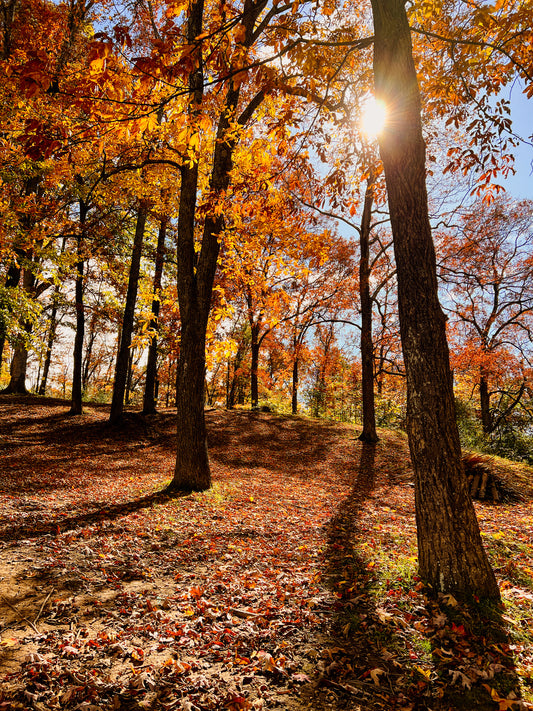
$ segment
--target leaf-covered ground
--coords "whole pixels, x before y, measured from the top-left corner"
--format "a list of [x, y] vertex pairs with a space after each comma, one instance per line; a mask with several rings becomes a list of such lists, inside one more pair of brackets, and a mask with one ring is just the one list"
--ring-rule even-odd
[[450, 596], [430, 599], [416, 577], [416, 535], [410, 463], [404, 435], [384, 431], [376, 448], [361, 445], [354, 427], [263, 413], [211, 411], [207, 414], [214, 486], [209, 492], [169, 500], [158, 493], [169, 480], [174, 466], [172, 412], [164, 412], [146, 421], [130, 413], [121, 428], [108, 428], [106, 407], [87, 407], [83, 417], [69, 417], [67, 404], [58, 400], [0, 396], [0, 709], [136, 710], [141, 709], [225, 710], [382, 709], [415, 710], [530, 708], [533, 679], [533, 522], [530, 469], [498, 462], [498, 473], [523, 495], [519, 503], [477, 506], [483, 534], [501, 584], [504, 608], [464, 607]]

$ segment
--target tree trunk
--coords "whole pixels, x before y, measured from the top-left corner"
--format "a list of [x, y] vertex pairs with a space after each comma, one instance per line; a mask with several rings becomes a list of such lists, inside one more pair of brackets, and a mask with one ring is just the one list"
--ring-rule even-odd
[[75, 289], [75, 299], [76, 329], [73, 354], [73, 373], [70, 414], [75, 415], [82, 414], [83, 407], [82, 402], [82, 395], [83, 391], [82, 382], [83, 360], [83, 345], [85, 333], [85, 312], [83, 298], [84, 264], [85, 228], [88, 206], [83, 200], [80, 200], [80, 232], [77, 237], [77, 255]]
[[235, 402], [235, 387], [236, 386], [235, 375], [232, 379], [230, 375], [231, 371], [231, 359], [228, 359], [227, 363], [226, 378], [226, 409], [230, 410], [233, 409]]
[[[59, 280], [55, 285], [52, 297], [52, 305], [50, 317], [50, 326], [48, 336], [42, 375], [39, 382], [38, 394], [44, 396], [46, 393], [47, 383], [51, 361], [52, 351], [56, 336], [58, 323], [57, 314], [61, 291], [61, 284]], [[60, 255], [64, 254], [67, 243], [67, 237], [63, 237], [61, 246]], [[61, 277], [63, 276], [61, 272], [57, 275]]]
[[125, 395], [124, 400], [126, 405], [129, 405], [131, 396], [133, 380], [134, 349], [130, 347], [128, 354], [127, 376], [126, 380]]
[[[236, 398], [236, 393], [238, 393], [242, 378], [239, 372], [243, 359], [244, 359], [246, 347], [244, 338], [244, 334], [241, 334], [241, 339], [238, 344], [237, 351], [232, 365], [230, 360], [228, 360], [226, 399], [226, 409], [234, 409]], [[232, 368], [233, 370], [233, 376], [230, 375]]]
[[0, 374], [1, 372], [3, 360], [3, 356], [5, 345], [7, 335], [6, 330], [4, 325], [3, 323], [0, 327]]
[[180, 346], [176, 378], [177, 434], [177, 452], [174, 476], [168, 491], [201, 491], [211, 487], [211, 478], [207, 448], [207, 435], [204, 416], [205, 346], [207, 317], [199, 302], [195, 268], [196, 256], [194, 250], [194, 219], [198, 174], [197, 164], [183, 169], [178, 224], [178, 292], [181, 323]]
[[403, 0], [372, 0], [374, 27], [374, 74], [377, 99], [383, 100], [388, 108], [389, 118], [379, 140], [387, 187], [397, 269], [400, 329], [407, 376], [407, 425], [411, 455], [415, 474], [415, 499], [418, 537], [419, 571], [422, 579], [436, 591], [451, 592], [464, 596], [475, 595], [499, 599], [499, 590], [482, 544], [479, 528], [463, 471], [458, 431], [455, 419], [454, 401], [444, 317], [438, 300], [435, 256], [428, 213], [425, 173], [425, 146], [422, 134], [420, 98], [412, 52], [411, 36]]
[[292, 373], [292, 386], [291, 409], [292, 415], [296, 415], [298, 411], [298, 397], [299, 375], [298, 370], [299, 360], [297, 354], [295, 354], [294, 357]]
[[[204, 413], [205, 353], [206, 326], [209, 307], [202, 301], [199, 291], [198, 256], [195, 250], [195, 218], [197, 199], [199, 168], [197, 161], [183, 164], [181, 172], [181, 183], [178, 222], [177, 253], [178, 274], [177, 285], [181, 324], [180, 345], [176, 381], [177, 433], [176, 462], [174, 476], [167, 488], [167, 492], [203, 490], [211, 487], [211, 476], [207, 448], [207, 436]], [[188, 83], [190, 94], [188, 112], [192, 123], [200, 115], [203, 96], [203, 67], [201, 46], [196, 44], [196, 50], [190, 55], [196, 69], [190, 73]], [[187, 30], [188, 40], [192, 45], [203, 30], [204, 0], [192, 0], [190, 7]], [[207, 244], [202, 244], [201, 251], [204, 255]]]
[[131, 340], [132, 336], [140, 270], [144, 233], [148, 211], [148, 207], [145, 203], [141, 203], [138, 209], [136, 226], [130, 267], [127, 292], [122, 324], [120, 343], [117, 356], [111, 408], [109, 420], [110, 424], [116, 424], [122, 418], [124, 406], [124, 399], [127, 382]]
[[13, 394], [27, 394], [26, 381], [28, 350], [24, 340], [20, 340], [15, 346], [13, 357], [10, 368], [10, 381], [7, 387], [3, 392]]
[[[4, 392], [6, 393], [23, 394], [27, 393], [25, 382], [26, 376], [28, 354], [26, 338], [21, 337], [15, 345], [13, 358], [10, 370], [10, 382]], [[35, 284], [35, 276], [30, 266], [33, 261], [32, 251], [27, 251], [16, 246], [14, 251], [19, 263], [13, 262], [9, 269], [6, 281], [6, 286], [10, 285], [17, 286], [20, 278], [22, 261], [26, 260], [26, 265], [23, 271], [23, 289], [32, 296]], [[38, 194], [38, 187], [42, 177], [41, 173], [27, 178], [24, 183], [24, 193], [27, 198], [33, 194]], [[36, 218], [30, 213], [21, 213], [20, 218], [20, 223], [25, 234], [29, 234]], [[27, 335], [31, 333], [33, 326], [29, 320], [20, 324]]]
[[[6, 289], [13, 289], [19, 285], [21, 273], [21, 268], [19, 263], [15, 258], [10, 265], [7, 272], [5, 284]], [[1, 369], [3, 358], [3, 354], [7, 337], [6, 325], [3, 321], [0, 325], [0, 369]], [[16, 250], [18, 257], [23, 257], [24, 253], [19, 250]], [[8, 309], [11, 314], [12, 309], [8, 303]]]
[[[218, 212], [208, 212], [205, 219], [200, 251], [197, 256], [195, 249], [194, 234], [198, 179], [198, 164], [194, 163], [182, 166], [182, 173], [178, 227], [178, 296], [182, 326], [177, 381], [177, 454], [174, 478], [167, 489], [169, 493], [180, 491], [204, 490], [212, 486], [207, 450], [204, 410], [205, 350], [206, 331], [220, 246], [219, 240], [224, 228], [224, 216]], [[229, 185], [233, 161], [233, 153], [238, 141], [235, 125], [246, 123], [264, 98], [262, 92], [255, 96], [239, 117], [236, 113], [241, 85], [230, 80], [224, 105], [219, 118], [209, 188], [209, 192], [215, 199], [224, 196]], [[189, 114], [193, 122], [202, 111], [203, 77], [201, 46], [196, 39], [203, 31], [203, 0], [195, 0], [190, 5], [187, 31], [189, 44], [197, 48], [189, 55], [196, 68], [189, 76], [190, 105]], [[242, 19], [246, 32], [246, 47], [253, 43], [255, 23], [265, 5], [259, 3], [245, 4], [245, 14]]]
[[493, 429], [493, 422], [490, 409], [490, 398], [487, 375], [482, 371], [480, 377], [479, 389], [480, 391], [480, 402], [482, 426], [484, 434], [490, 434]]
[[384, 372], [385, 364], [385, 360], [384, 347], [385, 346], [381, 345], [379, 350], [378, 365], [377, 390], [378, 395], [382, 395], [383, 391]]
[[[28, 353], [28, 342], [27, 338], [31, 333], [33, 326], [32, 321], [24, 320], [21, 327], [27, 336], [20, 336], [14, 348], [14, 352], [10, 370], [10, 381], [7, 387], [3, 392], [14, 394], [25, 394], [28, 392], [26, 386], [26, 380]], [[31, 268], [27, 265], [22, 272], [22, 287], [27, 294], [31, 295], [33, 291], [35, 283], [35, 277]]]
[[368, 443], [374, 443], [378, 441], [376, 429], [374, 389], [374, 361], [372, 331], [372, 301], [370, 293], [370, 238], [374, 183], [375, 179], [373, 170], [371, 169], [366, 188], [363, 212], [360, 228], [360, 248], [359, 285], [361, 309], [361, 331], [360, 344], [362, 367], [362, 394], [363, 430], [359, 437], [361, 441]]
[[257, 323], [251, 323], [251, 404], [252, 409], [258, 407], [258, 369], [260, 345], [259, 340], [259, 331], [260, 325]]
[[157, 376], [157, 364], [158, 346], [157, 341], [158, 323], [158, 319], [160, 308], [160, 294], [164, 261], [164, 251], [167, 227], [169, 218], [165, 216], [161, 219], [156, 250], [153, 289], [154, 296], [152, 302], [150, 328], [153, 332], [150, 342], [148, 354], [145, 378], [145, 384], [143, 400], [143, 415], [155, 414], [157, 402], [155, 388]]
[[57, 327], [57, 316], [58, 304], [57, 304], [60, 291], [59, 286], [56, 286], [53, 297], [52, 309], [50, 316], [50, 324], [43, 367], [43, 371], [38, 388], [38, 394], [44, 396], [46, 393], [47, 382], [51, 361], [52, 350], [56, 335]]
[[83, 361], [82, 384], [82, 388], [83, 390], [87, 389], [89, 383], [91, 372], [91, 365], [92, 353], [96, 337], [96, 315], [94, 312], [89, 322], [89, 331], [87, 336], [85, 352]]

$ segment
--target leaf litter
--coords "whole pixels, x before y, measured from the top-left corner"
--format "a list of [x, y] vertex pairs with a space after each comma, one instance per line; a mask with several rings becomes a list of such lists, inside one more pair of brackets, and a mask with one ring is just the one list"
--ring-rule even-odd
[[[531, 650], [533, 563], [530, 548], [533, 526], [527, 492], [514, 506], [476, 505], [484, 536], [501, 583], [508, 635], [495, 641], [452, 596], [431, 599], [416, 576], [416, 537], [411, 469], [404, 435], [382, 430], [382, 439], [369, 455], [351, 426], [266, 413], [207, 411], [207, 419], [214, 486], [209, 492], [171, 499], [159, 493], [172, 476], [174, 415], [168, 410], [147, 420], [128, 412], [121, 428], [108, 427], [106, 407], [87, 407], [83, 417], [69, 418], [64, 401], [0, 396], [1, 473], [0, 628], [0, 709], [77, 709], [84, 711], [134, 709], [242, 710], [279, 709], [379, 709], [530, 708], [533, 665]], [[513, 672], [520, 683], [504, 687]]]

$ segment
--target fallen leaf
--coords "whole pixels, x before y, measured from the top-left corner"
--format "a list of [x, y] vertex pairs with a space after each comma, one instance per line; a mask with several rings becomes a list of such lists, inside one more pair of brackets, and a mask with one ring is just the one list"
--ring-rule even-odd
[[379, 679], [380, 675], [382, 675], [386, 673], [383, 669], [377, 668], [373, 668], [369, 673], [373, 681], [376, 685], [380, 685]]

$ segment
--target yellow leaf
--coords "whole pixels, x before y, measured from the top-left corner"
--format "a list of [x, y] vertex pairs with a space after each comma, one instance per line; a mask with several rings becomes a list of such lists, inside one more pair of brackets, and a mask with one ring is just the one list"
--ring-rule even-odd
[[200, 138], [199, 133], [194, 133], [190, 136], [189, 143], [189, 148], [193, 150], [199, 148]]
[[376, 612], [380, 621], [383, 623], [389, 622], [393, 619], [393, 615], [390, 613], [381, 608], [377, 608]]
[[105, 63], [105, 57], [99, 57], [90, 62], [89, 67], [89, 71], [91, 76], [97, 75], [103, 71]]
[[430, 679], [431, 674], [431, 670], [427, 669], [425, 669], [419, 666], [415, 666], [415, 669], [424, 677], [428, 680]]
[[5, 638], [0, 641], [0, 646], [3, 647], [11, 647], [16, 645], [20, 642], [18, 638]]

